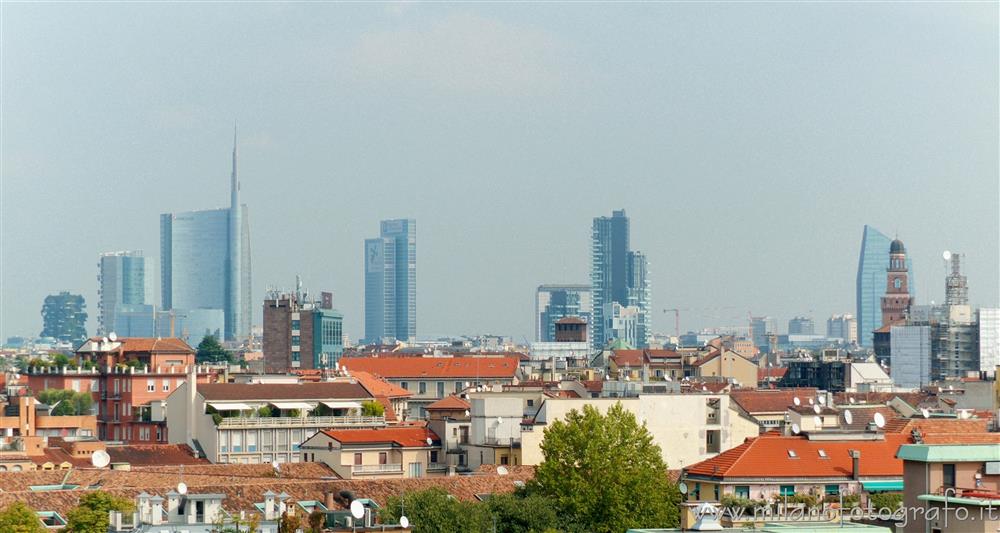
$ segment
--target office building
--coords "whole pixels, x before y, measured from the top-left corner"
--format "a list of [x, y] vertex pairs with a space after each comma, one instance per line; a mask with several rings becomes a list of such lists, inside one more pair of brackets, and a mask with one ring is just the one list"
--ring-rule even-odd
[[142, 305], [146, 303], [146, 289], [145, 260], [142, 251], [119, 251], [100, 254], [98, 282], [99, 309], [98, 334], [105, 335], [113, 331], [116, 323], [116, 310], [119, 305]]
[[795, 317], [789, 320], [788, 327], [788, 335], [815, 335], [815, 325], [813, 319], [809, 317], [799, 316], [800, 317]]
[[324, 293], [320, 301], [310, 301], [299, 287], [293, 294], [272, 292], [264, 302], [263, 313], [264, 322], [263, 339], [264, 369], [269, 373], [284, 373], [297, 369], [324, 369], [335, 368], [343, 353], [343, 315], [332, 308], [332, 293]]
[[[856, 282], [856, 313], [859, 345], [866, 347], [874, 347], [874, 331], [882, 326], [881, 298], [885, 293], [887, 274], [890, 264], [889, 252], [891, 239], [871, 226], [864, 225]], [[911, 298], [915, 295], [914, 273], [912, 262], [906, 259]]]
[[751, 338], [760, 351], [764, 353], [770, 353], [771, 349], [771, 339], [777, 335], [775, 320], [769, 316], [760, 316], [756, 317], [750, 316], [750, 322]]
[[890, 327], [890, 374], [894, 383], [899, 387], [908, 388], [917, 388], [930, 384], [931, 380], [932, 364], [931, 327], [927, 325], [897, 325]]
[[535, 330], [537, 342], [555, 342], [556, 328], [556, 322], [565, 317], [579, 317], [590, 323], [592, 315], [591, 285], [556, 285], [549, 284], [539, 286], [536, 291], [535, 308]]
[[832, 315], [827, 322], [827, 337], [831, 339], [840, 339], [843, 343], [850, 344], [856, 344], [858, 341], [858, 326], [857, 321], [852, 314], [843, 314], [841, 315]]
[[157, 311], [156, 316], [156, 337], [177, 337], [196, 348], [206, 336], [212, 336], [218, 340], [222, 340], [225, 323], [225, 317], [222, 309], [175, 309], [167, 311]]
[[1000, 365], [1000, 309], [996, 308], [980, 308], [978, 315], [979, 355], [979, 370], [984, 371], [995, 372], [998, 365]]
[[612, 304], [631, 309], [620, 314], [635, 315], [636, 325], [635, 331], [636, 347], [647, 347], [651, 335], [650, 312], [650, 294], [647, 259], [643, 253], [630, 250], [629, 241], [629, 220], [624, 210], [617, 210], [609, 217], [597, 217], [593, 219], [592, 232], [591, 265], [592, 306], [594, 314], [591, 341], [594, 348], [600, 349], [616, 338], [614, 330], [614, 317], [608, 314], [618, 309]]
[[239, 204], [239, 183], [237, 175], [237, 152], [234, 138], [232, 162], [230, 207], [221, 209], [163, 214], [160, 219], [161, 255], [161, 297], [163, 310], [221, 309], [225, 315], [224, 338], [228, 340], [239, 340], [249, 336], [251, 320], [251, 270], [248, 213], [247, 206]]
[[413, 219], [382, 220], [379, 238], [365, 239], [365, 340], [370, 343], [416, 340], [416, 225]]
[[156, 327], [157, 317], [155, 306], [146, 304], [119, 304], [115, 306], [114, 322], [109, 325], [109, 332], [113, 331], [118, 336], [123, 338], [134, 337], [154, 337], [158, 336]]
[[50, 337], [62, 342], [76, 343], [86, 339], [86, 327], [87, 313], [85, 312], [86, 304], [83, 296], [63, 291], [54, 295], [50, 295], [45, 298], [41, 313], [43, 320], [43, 328], [39, 337]]

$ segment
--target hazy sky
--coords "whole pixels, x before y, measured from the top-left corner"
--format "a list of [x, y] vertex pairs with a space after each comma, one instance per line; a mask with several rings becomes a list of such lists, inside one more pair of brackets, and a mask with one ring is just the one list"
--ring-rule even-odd
[[332, 289], [352, 339], [363, 335], [363, 239], [377, 235], [380, 218], [414, 217], [418, 223], [418, 335], [488, 332], [532, 337], [534, 287], [542, 283], [588, 282], [591, 219], [624, 207], [631, 218], [633, 247], [649, 255], [655, 330], [671, 332], [674, 320], [662, 308], [698, 308], [682, 315], [682, 329], [725, 323], [745, 323], [747, 310], [785, 320], [798, 313], [812, 314], [820, 325], [833, 312], [855, 312], [854, 288], [862, 226], [867, 223], [904, 239], [916, 268], [918, 300], [943, 299], [943, 249], [965, 252], [972, 304], [996, 305], [998, 282], [998, 4], [992, 3], [469, 4], [2, 4], [2, 268], [0, 336], [39, 333], [44, 295], [66, 289], [86, 295], [92, 333], [97, 319], [97, 257], [102, 250], [139, 249], [159, 260], [159, 213], [227, 206], [233, 120], [239, 120], [242, 192], [250, 211], [255, 303], [270, 284], [291, 288], [298, 272], [309, 290]]

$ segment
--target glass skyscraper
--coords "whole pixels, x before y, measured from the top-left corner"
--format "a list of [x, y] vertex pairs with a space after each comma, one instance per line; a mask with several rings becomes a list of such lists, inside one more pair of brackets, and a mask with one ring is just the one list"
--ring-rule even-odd
[[591, 341], [595, 349], [603, 348], [611, 339], [611, 303], [627, 307], [635, 307], [638, 314], [636, 330], [637, 347], [647, 347], [650, 334], [648, 263], [643, 253], [629, 250], [629, 220], [624, 210], [613, 211], [611, 217], [594, 217], [592, 228], [591, 279], [593, 306], [593, 319]]
[[121, 306], [146, 304], [146, 296], [145, 259], [141, 251], [103, 252], [100, 257], [98, 278], [99, 284], [99, 317], [98, 334], [105, 335], [113, 331], [120, 334], [115, 328], [117, 311]]
[[[865, 347], [873, 347], [873, 332], [882, 326], [881, 297], [885, 294], [887, 275], [890, 261], [889, 252], [892, 239], [869, 225], [864, 225], [856, 283], [857, 332], [859, 345]], [[911, 297], [915, 292], [915, 284], [913, 280], [912, 260], [907, 259]]]
[[592, 322], [591, 285], [540, 285], [536, 292], [536, 342], [555, 342], [555, 321], [568, 316], [576, 316], [587, 320], [588, 324]]
[[394, 219], [381, 222], [380, 237], [365, 240], [365, 342], [380, 342], [384, 340], [412, 341], [416, 338], [416, 225], [414, 219]]
[[161, 249], [161, 297], [163, 310], [194, 310], [215, 309], [222, 310], [225, 318], [224, 337], [227, 341], [241, 339], [249, 335], [251, 320], [251, 276], [249, 231], [247, 206], [239, 204], [239, 185], [237, 177], [237, 155], [234, 138], [230, 207], [212, 210], [162, 214], [160, 223]]

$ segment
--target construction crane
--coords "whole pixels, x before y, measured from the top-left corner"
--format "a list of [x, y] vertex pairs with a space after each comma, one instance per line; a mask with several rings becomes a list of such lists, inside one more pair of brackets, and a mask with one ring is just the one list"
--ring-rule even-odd
[[679, 338], [679, 313], [680, 309], [673, 308], [671, 309], [664, 309], [663, 312], [673, 312], [675, 317], [675, 336]]

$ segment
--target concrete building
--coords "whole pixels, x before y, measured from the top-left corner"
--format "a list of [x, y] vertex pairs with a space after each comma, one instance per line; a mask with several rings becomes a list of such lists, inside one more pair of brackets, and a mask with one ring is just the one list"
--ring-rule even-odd
[[439, 436], [426, 427], [394, 427], [388, 428], [353, 429], [329, 429], [320, 431], [302, 443], [303, 460], [325, 463], [343, 479], [417, 478], [432, 475], [445, 475], [448, 470]]
[[359, 429], [386, 426], [385, 416], [361, 416], [363, 402], [375, 401], [375, 396], [356, 380], [341, 378], [334, 381], [311, 383], [277, 383], [267, 384], [219, 383], [199, 384], [193, 388], [184, 383], [163, 402], [160, 411], [166, 422], [171, 443], [184, 443], [202, 451], [212, 463], [296, 463], [302, 461], [300, 446], [306, 439], [324, 429]]
[[64, 291], [57, 294], [46, 296], [41, 312], [43, 320], [43, 328], [39, 337], [50, 337], [65, 343], [76, 343], [82, 341], [86, 338], [86, 324], [87, 316], [85, 299], [81, 296]]
[[414, 341], [416, 336], [416, 224], [414, 219], [395, 219], [381, 221], [379, 238], [365, 239], [365, 340], [369, 343], [376, 343], [399, 341]]
[[247, 205], [240, 204], [237, 170], [237, 157], [236, 140], [234, 135], [230, 192], [230, 207], [221, 209], [162, 214], [160, 218], [161, 308], [167, 310], [221, 309], [225, 315], [224, 340], [245, 339], [250, 333], [252, 312], [249, 226]]
[[1000, 308], [980, 308], [978, 314], [979, 371], [995, 372], [1000, 363]]
[[167, 425], [156, 413], [156, 402], [165, 399], [186, 381], [192, 371], [202, 383], [214, 379], [215, 373], [205, 368], [195, 368], [193, 349], [181, 340], [168, 338], [131, 338], [101, 339], [88, 339], [76, 351], [78, 367], [30, 367], [25, 370], [30, 390], [61, 389], [90, 393], [97, 408], [97, 435], [101, 440], [120, 441], [136, 444], [168, 443]]
[[297, 369], [326, 369], [335, 368], [343, 354], [343, 315], [332, 308], [332, 293], [323, 293], [324, 297], [315, 302], [310, 302], [300, 289], [293, 293], [280, 294], [274, 291], [263, 303], [263, 348], [265, 373], [282, 373]]
[[931, 327], [927, 325], [902, 325], [900, 326], [891, 326], [890, 340], [891, 344], [890, 374], [894, 383], [899, 387], [908, 388], [917, 388], [930, 384], [932, 373]]
[[460, 396], [452, 395], [427, 406], [425, 409], [428, 414], [428, 426], [433, 432], [441, 437], [441, 446], [444, 453], [444, 458], [441, 462], [446, 463], [450, 470], [455, 469], [468, 469], [468, 454], [465, 446], [470, 444], [471, 420], [471, 404]]
[[[119, 305], [142, 305], [146, 303], [146, 287], [145, 260], [142, 251], [120, 251], [102, 253], [99, 260], [98, 289], [99, 304], [98, 335], [106, 335], [113, 331], [120, 335], [123, 334], [115, 329], [116, 324], [116, 311]], [[140, 336], [153, 336], [151, 333]]]
[[842, 314], [840, 315], [832, 315], [827, 322], [827, 337], [833, 339], [839, 339], [846, 344], [858, 344], [858, 323], [852, 314]]
[[408, 402], [409, 412], [399, 414], [405, 419], [420, 419], [425, 417], [427, 406], [452, 394], [458, 394], [470, 388], [479, 386], [498, 389], [505, 385], [517, 384], [521, 378], [519, 358], [506, 356], [426, 357], [406, 357], [379, 356], [341, 359], [341, 367], [349, 373], [358, 370], [378, 376], [392, 384], [414, 393]]
[[588, 341], [588, 329], [586, 320], [580, 317], [572, 316], [565, 316], [552, 324], [553, 340], [544, 342], [535, 342], [530, 345], [529, 355], [530, 361], [522, 362], [521, 367], [528, 379], [545, 379], [556, 380], [573, 371], [580, 371], [588, 367], [590, 359], [590, 345]]
[[613, 304], [618, 304], [618, 308], [635, 308], [630, 314], [634, 314], [635, 323], [634, 342], [630, 343], [633, 347], [642, 348], [647, 347], [651, 335], [650, 292], [647, 258], [641, 253], [630, 249], [630, 239], [629, 220], [623, 209], [612, 212], [612, 217], [597, 217], [593, 219], [591, 257], [591, 281], [594, 317], [592, 323], [591, 339], [594, 349], [604, 348], [613, 338], [621, 339], [622, 331], [615, 331], [613, 314], [617, 308]]
[[578, 317], [589, 323], [592, 318], [591, 285], [564, 285], [548, 284], [539, 286], [536, 291], [535, 302], [535, 342], [552, 342], [556, 340], [556, 322], [565, 317]]
[[[226, 528], [236, 530], [235, 522], [240, 521], [241, 516], [234, 516], [226, 510], [223, 504], [227, 497], [221, 493], [180, 494], [172, 489], [166, 493], [166, 497], [141, 492], [135, 499], [135, 510], [130, 513], [115, 511], [109, 512], [109, 526], [108, 533], [158, 533], [180, 531], [187, 533], [214, 533], [220, 530], [220, 524]], [[283, 493], [279, 495], [267, 490], [262, 496], [264, 500], [254, 533], [278, 533], [281, 518], [290, 507], [286, 501], [290, 496]], [[246, 519], [241, 522], [246, 527]]]
[[800, 317], [795, 317], [789, 320], [788, 325], [788, 335], [815, 335], [815, 325], [813, 319], [809, 317], [799, 316]]
[[603, 334], [607, 342], [619, 341], [631, 347], [643, 347], [649, 345], [641, 340], [640, 333], [641, 310], [635, 306], [623, 306], [617, 302], [604, 304], [602, 316], [604, 321]]
[[557, 420], [563, 420], [571, 409], [582, 410], [585, 405], [593, 406], [603, 413], [617, 402], [636, 416], [640, 423], [646, 423], [655, 443], [661, 447], [663, 458], [669, 468], [675, 468], [711, 457], [758, 434], [758, 425], [732, 408], [728, 395], [690, 393], [682, 394], [646, 394], [625, 398], [585, 398], [551, 397], [540, 392], [513, 392], [472, 392], [469, 396], [472, 407], [472, 432], [470, 436], [469, 465], [475, 468], [480, 461], [490, 462], [489, 450], [493, 450], [495, 464], [503, 464], [504, 457], [513, 464], [538, 465], [543, 458], [540, 446], [546, 426]]

